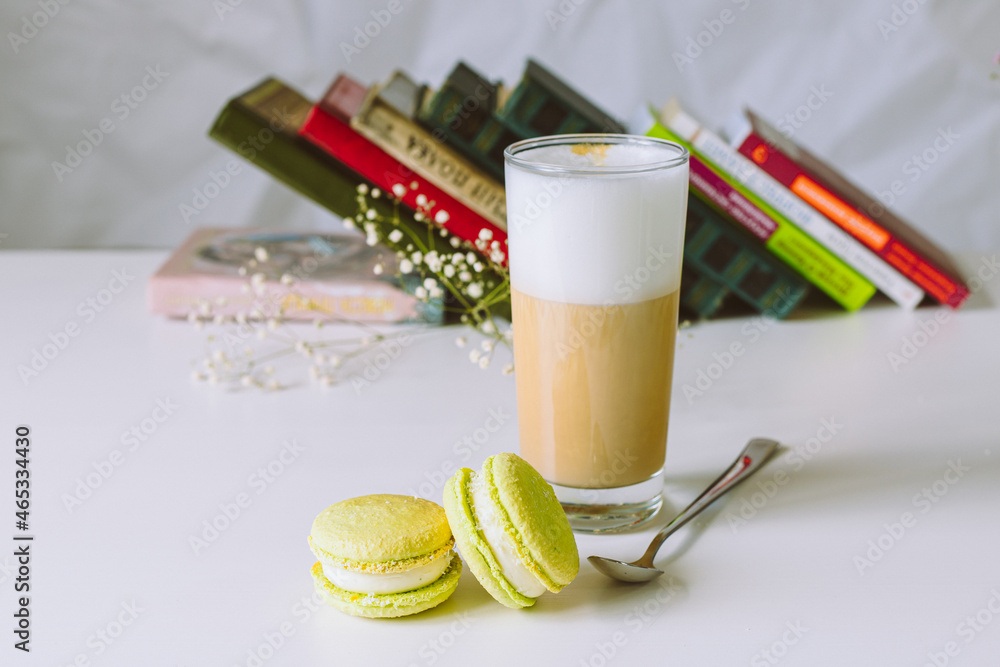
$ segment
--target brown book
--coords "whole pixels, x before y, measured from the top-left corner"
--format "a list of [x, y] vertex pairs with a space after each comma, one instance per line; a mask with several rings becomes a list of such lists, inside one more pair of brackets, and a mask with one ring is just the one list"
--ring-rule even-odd
[[436, 184], [440, 188], [503, 230], [507, 229], [504, 188], [463, 156], [444, 144], [416, 123], [414, 117], [423, 100], [427, 88], [419, 86], [405, 74], [397, 71], [385, 85], [372, 87], [360, 111], [351, 120], [351, 126], [405, 166]]

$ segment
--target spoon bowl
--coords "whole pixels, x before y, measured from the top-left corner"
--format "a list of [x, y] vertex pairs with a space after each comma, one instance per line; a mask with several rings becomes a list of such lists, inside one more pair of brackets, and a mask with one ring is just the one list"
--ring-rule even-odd
[[665, 573], [654, 566], [653, 560], [665, 540], [672, 534], [704, 510], [716, 500], [750, 476], [766, 463], [780, 445], [777, 441], [763, 438], [756, 438], [751, 440], [730, 467], [656, 535], [642, 557], [630, 563], [614, 559], [593, 555], [588, 557], [588, 561], [601, 573], [616, 580], [632, 583], [648, 582]]

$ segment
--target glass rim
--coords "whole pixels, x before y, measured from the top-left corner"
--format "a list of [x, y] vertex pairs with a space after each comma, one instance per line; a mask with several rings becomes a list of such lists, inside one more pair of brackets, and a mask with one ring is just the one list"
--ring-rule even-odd
[[[546, 136], [526, 139], [511, 144], [504, 149], [503, 155], [505, 163], [527, 171], [551, 174], [568, 175], [623, 175], [644, 173], [672, 168], [687, 163], [689, 159], [689, 151], [679, 143], [659, 138], [642, 135], [603, 133], [579, 133]], [[669, 158], [641, 164], [612, 166], [571, 166], [527, 160], [518, 155], [542, 147], [579, 143], [606, 144], [638, 144], [672, 149], [675, 154]]]

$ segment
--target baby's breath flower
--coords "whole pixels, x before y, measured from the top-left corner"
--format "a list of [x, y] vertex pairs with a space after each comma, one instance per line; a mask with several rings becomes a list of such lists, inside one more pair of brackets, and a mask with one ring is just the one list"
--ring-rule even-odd
[[443, 297], [444, 291], [439, 287], [435, 287], [429, 290], [430, 297], [436, 299]]
[[474, 349], [469, 352], [469, 358], [471, 362], [476, 363], [480, 360], [481, 355], [480, 350]]
[[455, 269], [452, 264], [448, 264], [443, 267], [443, 273], [445, 277], [449, 278], [453, 277], [455, 273]]
[[384, 267], [382, 263], [378, 263], [374, 265], [373, 269], [373, 273], [376, 275], [382, 275], [384, 271]]
[[371, 197], [375, 199], [379, 198], [381, 195], [381, 190], [377, 188], [373, 188], [371, 191]]
[[407, 259], [402, 259], [399, 264], [399, 268], [400, 272], [404, 274], [408, 274], [412, 272], [414, 267], [412, 262]]
[[399, 229], [395, 229], [390, 232], [388, 236], [388, 240], [393, 243], [399, 243], [403, 237], [403, 233]]
[[486, 228], [482, 228], [478, 234], [478, 238], [484, 241], [489, 241], [494, 236], [491, 230]]
[[411, 259], [415, 265], [419, 265], [423, 259], [423, 255], [420, 251], [416, 251], [411, 254]]
[[467, 263], [471, 265], [475, 263], [476, 261], [476, 255], [472, 252], [471, 251], [466, 254], [465, 258]]
[[481, 343], [481, 347], [483, 351], [488, 352], [492, 351], [494, 347], [493, 341], [489, 340], [483, 340]]
[[437, 286], [437, 281], [432, 277], [427, 277], [423, 282], [423, 286], [428, 290], [432, 289]]
[[406, 187], [399, 183], [397, 183], [392, 186], [392, 191], [394, 195], [398, 198], [402, 198], [406, 193]]
[[280, 282], [284, 285], [288, 286], [293, 284], [295, 279], [292, 275], [288, 273], [284, 273], [280, 278]]
[[374, 209], [370, 209], [366, 212], [365, 217], [369, 220], [373, 220], [377, 217], [377, 213]]
[[348, 229], [354, 229], [356, 226], [353, 220], [349, 218], [345, 218], [344, 220], [343, 218], [343, 226]]
[[245, 387], [250, 387], [254, 385], [254, 380], [252, 376], [248, 374], [249, 375], [243, 375], [240, 379], [240, 384]]
[[449, 221], [450, 215], [446, 212], [448, 211], [440, 210], [435, 214], [435, 222], [439, 224], [445, 224]]
[[466, 345], [467, 341], [466, 337], [462, 336], [460, 336], [455, 339], [455, 343], [457, 347], [463, 347]]
[[422, 286], [418, 286], [415, 290], [415, 295], [417, 298], [422, 300], [427, 298], [428, 294], [427, 290]]
[[427, 196], [421, 193], [416, 196], [416, 202], [417, 206], [421, 207], [425, 207], [428, 202]]
[[480, 327], [483, 332], [487, 334], [492, 334], [496, 332], [496, 328], [491, 320], [486, 320]]
[[461, 241], [457, 236], [453, 236], [449, 241], [450, 245], [455, 248], [459, 247], [461, 243]]
[[[458, 275], [460, 281], [467, 282], [471, 281], [472, 277], [471, 273], [467, 271], [463, 270]], [[470, 293], [470, 296], [476, 297]]]
[[482, 283], [476, 282], [468, 285], [467, 291], [470, 297], [476, 299], [480, 298], [483, 294], [483, 290]]
[[240, 266], [238, 270], [238, 275], [242, 276], [246, 276], [247, 272], [247, 267], [243, 266]]
[[363, 195], [368, 193], [368, 186], [364, 183], [360, 183], [357, 187], [357, 192]]
[[259, 273], [254, 273], [251, 277], [251, 284], [257, 286], [255, 285], [260, 285], [264, 283], [267, 277], [262, 273], [258, 272]]
[[477, 272], [482, 272], [484, 268], [484, 265], [480, 262], [476, 261], [473, 265], [473, 269]]
[[272, 378], [266, 384], [266, 388], [271, 391], [275, 391], [281, 389], [281, 385], [276, 379]]
[[254, 251], [254, 255], [257, 261], [261, 262], [265, 262], [269, 261], [269, 254], [265, 247], [256, 247]]
[[513, 364], [509, 363], [504, 365], [501, 371], [504, 376], [513, 374], [514, 370]]
[[490, 363], [490, 359], [488, 356], [484, 356], [479, 359], [478, 366], [479, 364], [480, 368], [485, 369], [489, 367]]

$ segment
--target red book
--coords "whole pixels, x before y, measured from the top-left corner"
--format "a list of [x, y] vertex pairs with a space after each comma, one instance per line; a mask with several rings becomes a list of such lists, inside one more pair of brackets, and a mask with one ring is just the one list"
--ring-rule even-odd
[[[500, 264], [506, 266], [507, 233], [397, 160], [350, 127], [349, 120], [359, 109], [365, 97], [366, 89], [358, 82], [341, 73], [323, 98], [309, 113], [298, 133], [303, 136], [373, 184], [388, 192], [396, 194], [405, 205], [414, 210], [423, 209], [435, 223], [478, 248], [482, 245], [480, 232], [487, 230], [492, 233], [490, 241], [499, 241]], [[417, 200], [422, 197], [427, 198], [421, 207]], [[488, 245], [484, 254], [490, 254]]]
[[807, 203], [872, 250], [940, 303], [958, 308], [969, 295], [969, 291], [956, 268], [940, 248], [827, 165], [769, 126], [747, 109], [748, 122], [732, 139], [738, 150]]

